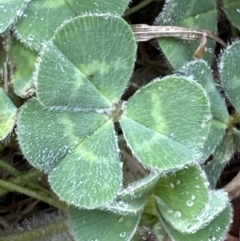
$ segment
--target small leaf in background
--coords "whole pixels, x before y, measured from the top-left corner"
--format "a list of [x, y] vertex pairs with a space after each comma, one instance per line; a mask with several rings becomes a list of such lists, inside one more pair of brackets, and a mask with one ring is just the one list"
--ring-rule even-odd
[[201, 86], [187, 78], [174, 76], [169, 76], [162, 79], [157, 79], [140, 90], [133, 96], [129, 100], [120, 121], [124, 135], [129, 146], [136, 157], [143, 163], [159, 170], [167, 170], [173, 168], [180, 168], [189, 163], [200, 160], [203, 146], [209, 134], [210, 120], [211, 119], [209, 102], [205, 92]]
[[196, 217], [200, 215], [209, 202], [208, 188], [208, 184], [206, 176], [199, 166], [193, 166], [173, 173], [169, 173], [166, 177], [162, 177], [155, 188], [155, 195], [161, 199], [157, 200], [159, 210], [165, 219], [174, 227], [178, 230], [183, 232], [187, 232], [191, 223]]
[[[33, 78], [34, 66], [37, 56], [37, 52], [26, 47], [19, 41], [13, 38], [10, 50], [9, 56], [11, 64], [11, 82], [13, 86], [15, 94], [23, 98], [28, 96], [28, 93], [33, 84]], [[33, 94], [32, 90], [29, 94]]]
[[206, 166], [204, 168], [209, 180], [211, 188], [215, 189], [220, 176], [225, 167], [230, 160], [236, 150], [234, 140], [235, 138], [232, 132], [227, 132], [224, 136], [221, 142], [217, 148], [211, 161], [207, 162]]
[[16, 22], [17, 17], [19, 17], [23, 14], [23, 10], [25, 6], [28, 1], [24, 0], [16, 0], [12, 1], [6, 0], [1, 0], [0, 5], [0, 33], [3, 33], [15, 20]]
[[59, 1], [51, 0], [42, 0], [40, 1], [36, 0], [32, 0], [28, 5], [27, 9], [25, 11], [23, 16], [16, 25], [15, 29], [17, 37], [28, 46], [33, 49], [40, 50], [41, 44], [43, 42], [50, 39], [52, 37], [55, 30], [65, 20], [74, 17], [74, 13], [69, 7], [65, 0], [57, 0]]
[[229, 99], [237, 111], [238, 112], [240, 112], [240, 95], [239, 97], [240, 89], [240, 70], [239, 66], [240, 46], [240, 41], [236, 41], [225, 50], [222, 55], [221, 62], [219, 63], [221, 78], [222, 83], [225, 91]]
[[192, 240], [201, 241], [199, 240], [206, 241], [222, 241], [227, 233], [229, 229], [231, 223], [232, 217], [232, 209], [230, 205], [230, 203], [222, 212], [205, 227], [194, 233], [182, 233], [176, 230], [172, 227], [166, 222], [162, 220], [161, 221], [161, 222], [171, 238], [172, 241], [194, 241]]
[[114, 1], [114, 2], [111, 0], [103, 0], [99, 1], [93, 0], [70, 0], [69, 3], [69, 4], [74, 11], [76, 11], [77, 14], [94, 13], [109, 13], [115, 15], [122, 15], [127, 7], [130, 1], [131, 0], [122, 0]]
[[209, 201], [205, 207], [202, 211], [202, 212], [192, 218], [187, 218], [181, 215], [181, 217], [177, 212], [178, 216], [173, 210], [168, 208], [167, 204], [163, 204], [159, 202], [158, 203], [160, 212], [165, 220], [166, 221], [170, 224], [172, 225], [172, 227], [182, 233], [194, 233], [201, 229], [207, 225], [226, 208], [227, 205], [229, 205], [229, 200], [228, 196], [226, 192], [222, 190], [217, 190], [219, 191], [210, 191], [209, 194]]
[[217, 89], [214, 82], [211, 69], [204, 60], [197, 60], [195, 61], [189, 62], [179, 69], [179, 72], [181, 72], [201, 85], [206, 91], [209, 97], [211, 108], [212, 117], [211, 124], [210, 132], [207, 140], [204, 146], [204, 154], [202, 158], [203, 163], [209, 156], [209, 155], [213, 153], [217, 146], [221, 141], [227, 127], [228, 122], [230, 117], [229, 116], [227, 108], [225, 103]]
[[240, 29], [240, 4], [239, 0], [223, 0], [223, 7], [222, 7], [228, 18], [232, 24], [234, 26], [239, 29]]
[[21, 148], [25, 156], [31, 164], [35, 167], [48, 172], [56, 165], [56, 163], [67, 155], [69, 155], [78, 144], [94, 132], [99, 127], [107, 121], [108, 117], [95, 112], [91, 112], [85, 113], [86, 112], [56, 111], [52, 111], [45, 108], [36, 101], [36, 99], [32, 99], [22, 106], [21, 109], [18, 120], [18, 137]]
[[153, 172], [148, 175], [148, 176], [130, 184], [125, 188], [119, 191], [115, 201], [113, 201], [106, 206], [107, 209], [117, 213], [126, 212], [131, 212], [135, 213], [140, 210], [142, 210], [146, 203], [149, 196], [153, 193], [153, 189], [159, 178], [159, 174]]
[[[217, 12], [216, 1], [214, 0], [203, 1], [193, 0], [189, 2], [188, 0], [183, 0], [180, 2], [177, 0], [168, 0], [164, 10], [157, 19], [156, 24], [159, 25], [172, 25], [191, 28], [196, 29], [207, 29], [213, 32], [216, 32], [217, 26]], [[174, 69], [178, 69], [186, 63], [194, 59], [193, 56], [199, 45], [201, 41], [191, 40], [185, 40], [169, 37], [164, 38], [158, 38], [159, 44], [166, 57]], [[204, 55], [204, 59], [210, 64], [213, 56], [214, 48], [215, 44], [213, 40], [207, 40], [207, 50]]]
[[[45, 105], [50, 106], [83, 109], [101, 109], [110, 107], [119, 100], [123, 92], [132, 73], [136, 52], [136, 43], [129, 25], [119, 17], [107, 15], [93, 15], [89, 16], [85, 16], [72, 19], [66, 23], [57, 31], [53, 41], [48, 42], [39, 59], [39, 64], [36, 76], [38, 84], [37, 93], [38, 99]], [[75, 45], [71, 44], [77, 40]]]
[[17, 112], [17, 109], [5, 92], [2, 87], [1, 89], [0, 87], [0, 141], [4, 140], [12, 130], [14, 126]]
[[25, 12], [25, 13], [16, 26], [16, 33], [18, 37], [23, 42], [33, 49], [39, 50], [43, 42], [49, 40], [53, 36], [55, 29], [61, 25], [63, 21], [69, 19], [78, 15], [86, 15], [86, 13], [107, 13], [121, 15], [127, 7], [129, 0], [119, 0], [113, 4], [111, 0], [103, 0], [99, 1], [91, 0], [77, 0], [79, 1], [72, 0], [68, 1], [64, 0], [42, 0], [40, 1], [36, 0], [32, 0], [29, 4]]
[[[73, 152], [61, 160], [49, 174], [49, 182], [54, 192], [58, 194], [60, 198], [74, 205], [89, 209], [97, 208], [102, 206], [116, 197], [117, 193], [121, 187], [122, 183], [122, 173], [120, 159], [118, 151], [117, 140], [114, 131], [113, 121], [109, 120], [78, 145]], [[84, 126], [79, 125], [81, 129]]]
[[71, 229], [76, 241], [90, 241], [88, 240], [97, 241], [130, 241], [138, 225], [141, 216], [141, 212], [134, 214], [124, 214], [126, 215], [115, 214], [107, 211], [95, 210], [80, 210], [76, 208], [70, 207], [68, 217], [69, 215], [69, 221]]

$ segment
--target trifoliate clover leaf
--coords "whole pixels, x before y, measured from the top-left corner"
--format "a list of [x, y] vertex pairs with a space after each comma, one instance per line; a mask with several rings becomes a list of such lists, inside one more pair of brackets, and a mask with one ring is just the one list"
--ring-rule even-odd
[[[121, 96], [125, 89], [133, 69], [136, 51], [136, 43], [130, 27], [124, 20], [117, 16], [98, 14], [77, 17], [65, 22], [56, 32], [53, 38], [45, 44], [39, 57], [35, 76], [37, 91], [37, 98], [27, 102], [21, 109], [18, 121], [18, 132], [19, 140], [23, 153], [32, 165], [48, 173], [50, 185], [60, 198], [74, 205], [87, 209], [104, 208], [120, 196], [124, 196], [130, 207], [129, 212], [136, 212], [142, 208], [147, 198], [143, 189], [151, 193], [152, 189], [151, 185], [145, 184], [134, 190], [133, 194], [142, 195], [140, 202], [135, 205], [130, 192], [121, 195], [122, 185], [122, 174], [117, 137], [114, 128], [114, 123], [120, 121], [124, 135], [132, 151], [143, 164], [158, 170], [166, 170], [183, 167], [186, 163], [197, 162], [201, 155], [201, 150], [209, 132], [210, 112], [209, 101], [205, 92], [201, 86], [187, 78], [172, 76], [155, 81], [136, 93], [126, 105], [122, 105]], [[149, 183], [154, 183], [154, 179]]]
[[[18, 122], [18, 132], [20, 145], [26, 157], [32, 165], [49, 173], [49, 181], [54, 191], [64, 200], [75, 205], [87, 208], [94, 208], [99, 207], [114, 199], [122, 184], [122, 172], [118, 148], [111, 113], [115, 103], [118, 102], [126, 86], [132, 72], [136, 51], [135, 39], [129, 26], [121, 17], [106, 15], [93, 15], [74, 18], [60, 27], [53, 39], [47, 43], [43, 49], [38, 61], [36, 78], [37, 92], [37, 99], [28, 101], [21, 110]], [[94, 38], [96, 33], [99, 39]], [[71, 44], [76, 41], [76, 45]]]

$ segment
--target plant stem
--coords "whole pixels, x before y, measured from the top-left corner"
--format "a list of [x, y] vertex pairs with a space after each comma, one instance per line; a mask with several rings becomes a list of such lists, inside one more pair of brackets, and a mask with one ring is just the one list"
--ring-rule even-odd
[[17, 185], [14, 183], [2, 180], [0, 180], [0, 186], [6, 189], [18, 192], [34, 198], [40, 200], [53, 206], [59, 209], [63, 210], [67, 207], [66, 206], [64, 203], [47, 196], [43, 194], [40, 194], [35, 191], [25, 188], [21, 186]]
[[58, 221], [60, 222], [55, 221], [52, 223], [35, 228], [33, 228], [30, 230], [25, 231], [21, 233], [10, 234], [0, 238], [0, 241], [37, 241], [37, 240], [49, 237], [66, 232], [67, 232], [68, 228], [68, 226], [65, 220]]
[[[33, 169], [33, 170], [26, 173], [19, 173], [21, 174], [14, 178], [9, 178], [8, 181], [15, 184], [20, 185], [22, 186], [27, 185], [33, 189], [36, 189], [41, 191], [44, 193], [46, 193], [46, 191], [49, 191], [40, 187], [36, 181], [37, 180], [44, 174], [35, 169]], [[8, 193], [8, 189], [0, 189], [0, 195], [4, 195], [7, 191]]]
[[23, 173], [9, 164], [2, 160], [0, 160], [0, 168], [1, 168], [9, 172], [11, 175], [18, 176], [22, 174]]
[[127, 10], [123, 16], [124, 17], [126, 17], [138, 11], [152, 2], [156, 1], [154, 0], [146, 0], [139, 3], [139, 4]]

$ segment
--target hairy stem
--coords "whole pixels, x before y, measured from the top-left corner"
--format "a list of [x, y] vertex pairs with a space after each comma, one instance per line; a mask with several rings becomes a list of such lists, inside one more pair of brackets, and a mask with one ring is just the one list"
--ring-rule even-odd
[[8, 181], [0, 180], [0, 187], [2, 187], [2, 188], [18, 192], [34, 198], [49, 204], [59, 209], [63, 210], [67, 207], [66, 206], [64, 203], [47, 196], [42, 193], [38, 193], [35, 191], [25, 188], [14, 183]]
[[21, 233], [17, 233], [3, 236], [4, 237], [0, 237], [0, 241], [37, 241], [37, 240], [53, 236], [54, 235], [60, 234], [64, 232], [67, 232], [68, 228], [68, 226], [65, 219], [60, 221], [55, 221], [52, 223], [46, 225], [40, 226], [36, 228], [33, 228], [30, 230], [25, 231]]

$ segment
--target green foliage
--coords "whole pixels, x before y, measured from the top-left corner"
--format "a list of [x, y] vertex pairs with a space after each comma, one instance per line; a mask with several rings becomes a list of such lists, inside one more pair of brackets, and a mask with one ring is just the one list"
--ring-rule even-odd
[[223, 10], [225, 11], [228, 18], [231, 22], [236, 28], [240, 29], [240, 23], [239, 19], [240, 15], [240, 10], [239, 1], [237, 0], [223, 0]]
[[[216, 2], [215, 0], [203, 1], [193, 0], [190, 2], [187, 0], [183, 0], [180, 2], [177, 0], [168, 0], [164, 10], [156, 20], [157, 25], [172, 25], [192, 28], [195, 29], [207, 29], [213, 32], [216, 32], [217, 25], [217, 13]], [[199, 44], [198, 41], [185, 40], [174, 38], [168, 38], [159, 38], [158, 42], [166, 57], [174, 69], [178, 69], [183, 66], [187, 62], [193, 60], [193, 56]], [[207, 50], [203, 58], [210, 64], [213, 56], [214, 48], [214, 41], [209, 40], [207, 46]]]
[[26, 47], [20, 42], [13, 38], [12, 42], [9, 55], [9, 58], [12, 65], [11, 72], [11, 83], [12, 83], [15, 94], [21, 97], [26, 97], [30, 95], [34, 92], [33, 87], [33, 75], [34, 67], [37, 56], [37, 52], [30, 49]]
[[16, 116], [17, 112], [17, 108], [15, 106], [2, 88], [0, 88], [0, 141], [4, 140], [12, 130], [15, 123]]
[[28, 1], [21, 0], [11, 1], [5, 0], [1, 0], [0, 5], [0, 33], [3, 33], [13, 22], [17, 20], [18, 17], [22, 17], [21, 16], [23, 13], [25, 6]]
[[202, 85], [207, 92], [210, 100], [212, 117], [211, 122], [210, 132], [207, 140], [204, 145], [204, 154], [202, 157], [202, 163], [208, 158], [210, 154], [212, 154], [219, 143], [222, 139], [226, 129], [227, 129], [227, 124], [230, 118], [228, 113], [227, 108], [214, 83], [212, 72], [210, 68], [205, 61], [201, 60], [195, 60], [188, 63], [182, 67], [179, 71], [192, 78], [198, 83]]
[[240, 52], [240, 41], [236, 41], [230, 46], [227, 49], [222, 55], [221, 61], [219, 65], [220, 65], [220, 68], [222, 83], [227, 94], [229, 98], [237, 112], [240, 112], [240, 100], [239, 96], [240, 82], [240, 69], [238, 64], [238, 60]]
[[82, 15], [88, 13], [111, 13], [117, 15], [121, 15], [127, 7], [129, 0], [119, 0], [113, 4], [111, 0], [102, 0], [100, 4], [95, 1], [91, 0], [68, 0], [70, 1], [60, 0], [57, 1], [53, 0], [41, 0], [41, 2], [35, 0], [31, 0], [23, 16], [17, 24], [16, 27], [16, 31], [17, 37], [31, 48], [39, 50], [42, 42], [49, 40], [53, 35], [55, 29], [61, 25], [64, 21], [79, 15]]
[[[128, 5], [128, 0], [114, 2], [105, 0], [100, 3], [93, 1], [76, 1], [70, 0], [17, 2], [11, 6], [6, 1], [1, 0], [5, 9], [11, 9], [12, 14], [0, 16], [1, 31], [11, 28], [18, 39], [13, 38], [3, 64], [8, 64], [10, 80], [17, 98], [25, 103], [17, 110], [6, 92], [9, 88], [0, 88], [0, 141], [9, 136], [17, 119], [17, 136], [22, 153], [31, 165], [47, 174], [51, 189], [57, 196], [56, 207], [61, 207], [59, 200], [66, 202], [69, 228], [75, 240], [87, 241], [132, 240], [147, 239], [144, 233], [146, 227], [161, 241], [170, 238], [174, 241], [197, 240], [221, 241], [228, 231], [232, 218], [232, 210], [227, 194], [224, 190], [215, 190], [216, 184], [223, 169], [235, 151], [240, 150], [240, 134], [238, 125], [240, 121], [240, 104], [239, 93], [240, 89], [238, 59], [240, 55], [240, 41], [236, 41], [223, 52], [218, 64], [222, 86], [235, 111], [233, 115], [229, 114], [225, 101], [219, 92], [210, 67], [213, 56], [214, 40], [207, 42], [207, 50], [203, 60], [194, 60], [193, 55], [199, 45], [198, 41], [193, 41], [167, 37], [157, 41], [173, 68], [177, 70], [175, 74], [155, 79], [134, 93], [130, 98], [122, 100], [122, 96], [128, 87], [128, 82], [133, 72], [136, 58], [137, 46], [131, 27], [121, 16]], [[217, 1], [181, 1], [170, 0], [156, 21], [158, 25], [175, 25], [216, 32], [217, 20]], [[134, 168], [142, 167], [143, 172], [141, 178], [125, 168], [130, 161], [123, 156], [126, 151], [132, 159]], [[44, 192], [43, 196], [49, 204], [54, 204], [53, 193]], [[225, 0], [222, 7], [229, 13], [234, 10]], [[128, 174], [134, 176], [128, 180]], [[233, 16], [233, 23], [237, 19]]]
[[136, 227], [139, 222], [141, 215], [140, 210], [138, 213], [125, 215], [117, 214], [108, 211], [94, 210], [79, 210], [75, 208], [71, 208], [69, 211], [69, 219], [72, 230], [77, 240], [114, 240], [119, 241], [126, 240], [130, 240], [134, 233], [136, 229]]

